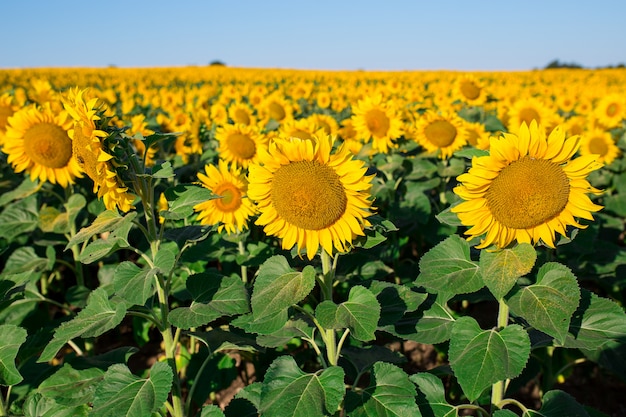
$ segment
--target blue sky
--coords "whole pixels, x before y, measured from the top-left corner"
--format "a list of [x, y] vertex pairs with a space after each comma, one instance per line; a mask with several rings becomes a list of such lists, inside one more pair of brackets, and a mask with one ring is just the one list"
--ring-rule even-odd
[[8, 0], [0, 2], [0, 68], [51, 67], [152, 67], [202, 65], [218, 60], [234, 67], [348, 70], [426, 70], [441, 69], [464, 70], [523, 70], [543, 67], [554, 59], [594, 67], [626, 63], [626, 0], [569, 1], [531, 0], [524, 1], [494, 0], [455, 1], [447, 0], [412, 1], [385, 0], [369, 1], [313, 0], [305, 1], [245, 0], [107, 1], [75, 0]]

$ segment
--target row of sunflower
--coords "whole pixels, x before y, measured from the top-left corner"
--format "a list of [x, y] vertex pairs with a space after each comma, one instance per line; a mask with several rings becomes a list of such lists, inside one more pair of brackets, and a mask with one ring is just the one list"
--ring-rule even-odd
[[[446, 358], [467, 401], [506, 405], [504, 382], [520, 376], [532, 349], [547, 349], [545, 342], [530, 346], [534, 330], [553, 340], [551, 348], [583, 349], [588, 358], [601, 363], [606, 352], [589, 346], [620, 344], [626, 332], [626, 315], [583, 292], [575, 282], [588, 280], [622, 304], [622, 281], [614, 272], [626, 259], [620, 247], [626, 194], [621, 180], [626, 170], [626, 110], [625, 73], [620, 70], [464, 73], [454, 72], [338, 72], [207, 68], [97, 69], [29, 69], [0, 71], [0, 138], [4, 192], [0, 221], [15, 225], [0, 233], [5, 268], [0, 277], [9, 281], [6, 306], [13, 304], [20, 282], [68, 315], [58, 323], [53, 311], [45, 310], [51, 321], [35, 361], [49, 364], [49, 374], [23, 384], [31, 390], [14, 399], [9, 390], [0, 410], [27, 414], [28, 406], [75, 407], [98, 416], [110, 412], [114, 379], [165, 381], [159, 397], [141, 406], [149, 412], [192, 415], [234, 380], [212, 382], [213, 395], [198, 388], [205, 365], [194, 369], [191, 363], [215, 359], [225, 348], [256, 353], [250, 360], [263, 382], [247, 385], [239, 398], [264, 415], [333, 415], [338, 409], [354, 415], [373, 413], [377, 401], [403, 415], [427, 414], [428, 402], [418, 406], [414, 396], [427, 393], [431, 375], [409, 375], [391, 363], [402, 362], [388, 351], [389, 339], [453, 347]], [[162, 350], [157, 362], [168, 362], [170, 371], [158, 365], [139, 367], [131, 378], [118, 362], [102, 371], [103, 379], [79, 376], [92, 390], [80, 403], [62, 399], [69, 392], [45, 390], [73, 378], [61, 367], [79, 365], [62, 346], [67, 344], [79, 356], [98, 356], [90, 340], [78, 346], [74, 339], [99, 337], [119, 327], [125, 314], [144, 320], [133, 330], [139, 346], [155, 342], [145, 328], [156, 329]], [[485, 300], [483, 289], [499, 307], [496, 330], [512, 347], [500, 351], [461, 340], [479, 326], [469, 322], [473, 305]], [[553, 271], [563, 275], [553, 294], [535, 294], [532, 313], [517, 298], [527, 289], [531, 270], [538, 284]], [[12, 318], [0, 311], [2, 330], [37, 334], [42, 327], [25, 320], [32, 311]], [[503, 374], [465, 361], [459, 350], [478, 349], [510, 372]], [[593, 321], [598, 315], [612, 323], [611, 335], [574, 326], [573, 316]], [[579, 358], [563, 357], [564, 363], [542, 363], [540, 372], [567, 367]], [[303, 408], [289, 400], [290, 390], [315, 399]], [[17, 266], [26, 256], [41, 269], [26, 273]], [[239, 415], [241, 403], [221, 404], [227, 415]], [[385, 385], [406, 393], [387, 403]], [[17, 369], [0, 383], [11, 386], [21, 383]], [[1, 361], [28, 364], [15, 350]], [[372, 373], [372, 387], [358, 385], [363, 374]], [[597, 262], [597, 242], [605, 247], [605, 258]], [[318, 381], [319, 391], [294, 381]], [[523, 363], [499, 363], [512, 356], [524, 358]], [[299, 365], [279, 353], [306, 358]], [[547, 305], [559, 305], [553, 319]], [[115, 413], [129, 412], [117, 403]], [[459, 412], [465, 405], [446, 405]], [[548, 262], [534, 269], [536, 260]]]

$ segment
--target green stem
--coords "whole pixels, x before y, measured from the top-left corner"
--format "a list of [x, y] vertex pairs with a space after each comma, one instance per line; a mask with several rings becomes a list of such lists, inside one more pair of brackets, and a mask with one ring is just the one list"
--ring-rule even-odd
[[471, 404], [463, 404], [456, 407], [457, 408], [457, 412], [464, 409], [478, 411], [478, 413], [486, 417], [490, 417], [490, 413], [483, 408], [479, 406]]
[[521, 403], [518, 401], [514, 399], [505, 399], [496, 404], [496, 406], [500, 409], [501, 409], [507, 405], [514, 405], [518, 407], [523, 413], [523, 415], [527, 415], [528, 411], [527, 407], [526, 407]]
[[[0, 393], [0, 416], [7, 416], [7, 410], [6, 406], [4, 402], [4, 399]], [[8, 401], [8, 394], [10, 393], [7, 393], [7, 403]]]
[[199, 385], [200, 377], [208, 364], [213, 357], [213, 354], [208, 354], [195, 376], [193, 384], [189, 390], [185, 406], [185, 411], [186, 415], [190, 415], [191, 403], [193, 395], [197, 386]]
[[[491, 404], [497, 407], [503, 400], [506, 388], [507, 380], [500, 380], [492, 385], [492, 391]], [[500, 299], [498, 312], [497, 325], [498, 329], [504, 329], [508, 325], [509, 315], [509, 308], [506, 304], [503, 299]]]
[[[323, 277], [322, 292], [322, 301], [332, 301], [333, 297], [333, 290], [335, 274], [335, 269], [336, 263], [334, 263], [330, 255], [322, 248], [321, 255]], [[340, 353], [337, 348], [336, 337], [336, 333], [335, 329], [324, 329], [325, 337], [323, 337], [326, 343], [326, 353], [329, 366], [336, 366], [338, 361], [339, 353]]]
[[[244, 255], [246, 254], [244, 240], [244, 238], [240, 236], [239, 240], [238, 241], [238, 248], [239, 254]], [[248, 283], [247, 282], [247, 266], [246, 266], [242, 264], [241, 267], [241, 277], [244, 284]]]

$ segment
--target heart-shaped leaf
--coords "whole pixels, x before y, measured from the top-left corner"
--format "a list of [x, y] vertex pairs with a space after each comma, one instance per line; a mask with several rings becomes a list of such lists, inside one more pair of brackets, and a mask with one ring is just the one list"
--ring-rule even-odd
[[453, 327], [450, 342], [449, 354], [450, 364], [461, 387], [470, 401], [474, 401], [480, 396], [484, 389], [499, 381], [516, 377], [522, 372], [528, 360], [530, 353], [530, 338], [520, 325], [510, 325], [499, 331], [493, 330], [482, 330], [475, 319], [466, 316], [457, 319]]
[[2, 334], [2, 342], [0, 345], [0, 385], [10, 386], [17, 384], [23, 380], [23, 378], [16, 367], [15, 362], [19, 348], [26, 341], [27, 335], [26, 329], [10, 324], [0, 325], [0, 334]]
[[533, 246], [527, 243], [523, 243], [517, 245], [510, 249], [504, 249], [495, 252], [485, 251], [481, 251], [480, 259], [479, 263], [484, 283], [498, 300], [502, 299], [511, 289], [519, 278], [529, 273], [532, 269], [535, 263], [537, 257], [536, 252]]

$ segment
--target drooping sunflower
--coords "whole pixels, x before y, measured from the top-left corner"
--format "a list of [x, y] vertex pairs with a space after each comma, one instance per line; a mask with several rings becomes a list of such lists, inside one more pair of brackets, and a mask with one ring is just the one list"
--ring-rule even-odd
[[420, 118], [417, 122], [413, 131], [413, 139], [421, 145], [427, 152], [432, 153], [438, 152], [439, 158], [446, 159], [452, 156], [453, 152], [459, 149], [465, 145], [467, 140], [467, 134], [464, 125], [464, 121], [458, 116], [452, 112], [437, 112], [433, 110], [427, 110]]
[[69, 89], [64, 105], [65, 108], [74, 120], [73, 128], [68, 131], [69, 135], [72, 140], [72, 150], [82, 169], [93, 182], [93, 192], [97, 194], [97, 197], [102, 199], [106, 209], [111, 210], [118, 208], [123, 212], [127, 212], [133, 208], [134, 195], [130, 193], [116, 172], [113, 165], [113, 156], [106, 152], [103, 139], [109, 135], [104, 131], [97, 128], [96, 122], [101, 120], [100, 113], [104, 111], [101, 107], [105, 105], [96, 98], [86, 100], [84, 96], [87, 90]]
[[620, 149], [616, 144], [611, 133], [608, 131], [602, 130], [598, 128], [595, 128], [581, 136], [582, 139], [579, 151], [580, 155], [587, 155], [594, 154], [598, 156], [597, 161], [606, 165], [612, 163], [620, 154]]
[[72, 142], [67, 131], [72, 127], [72, 122], [66, 111], [54, 112], [49, 105], [40, 106], [32, 105], [15, 112], [12, 116], [8, 116], [2, 151], [8, 155], [7, 161], [16, 172], [26, 171], [30, 175], [31, 181], [37, 179], [60, 185], [65, 188], [74, 183], [76, 177], [82, 177], [81, 169], [73, 154]]
[[387, 153], [391, 148], [395, 148], [397, 144], [393, 142], [400, 137], [403, 133], [402, 129], [403, 125], [401, 115], [391, 100], [384, 100], [382, 94], [378, 93], [362, 98], [352, 109], [352, 122], [358, 138], [367, 142], [372, 141], [372, 150], [376, 152]]
[[565, 237], [567, 227], [585, 228], [575, 218], [593, 220], [591, 213], [599, 211], [602, 207], [593, 203], [586, 194], [601, 192], [589, 184], [586, 178], [589, 173], [600, 168], [602, 164], [597, 161], [597, 155], [587, 155], [572, 159], [580, 145], [580, 138], [576, 136], [566, 138], [564, 129], [558, 125], [546, 139], [545, 130], [534, 121], [529, 126], [522, 124], [517, 135], [505, 133], [499, 138], [491, 138], [490, 155], [474, 158], [470, 170], [457, 178], [460, 183], [453, 191], [464, 200], [450, 210], [457, 214], [462, 224], [471, 227], [464, 233], [471, 239], [485, 235], [476, 247], [480, 249], [494, 245], [498, 248], [503, 248], [516, 241], [536, 244], [541, 241], [549, 247], [554, 247], [555, 231]]
[[229, 168], [227, 161], [219, 160], [218, 165], [205, 165], [205, 174], [198, 173], [198, 178], [203, 186], [211, 190], [218, 198], [208, 200], [194, 206], [194, 210], [199, 212], [198, 219], [202, 225], [213, 225], [218, 224], [218, 233], [225, 229], [228, 234], [240, 232], [248, 228], [248, 219], [255, 214], [255, 207], [251, 200], [246, 197], [248, 182], [240, 168], [233, 165]]
[[334, 136], [325, 135], [311, 140], [277, 138], [270, 143], [268, 151], [261, 153], [261, 164], [250, 164], [248, 196], [257, 203], [260, 215], [255, 224], [263, 226], [265, 233], [282, 239], [282, 248], [288, 250], [297, 245], [298, 254], [304, 249], [309, 260], [313, 259], [320, 246], [327, 253], [332, 255], [333, 247], [340, 252], [345, 252], [356, 237], [364, 234], [364, 228], [370, 225], [367, 219], [372, 213], [370, 188], [372, 176], [365, 175], [367, 169], [362, 161], [356, 160], [345, 146], [341, 146], [333, 153]]
[[257, 125], [227, 124], [216, 129], [215, 137], [219, 144], [218, 147], [219, 156], [226, 161], [235, 163], [239, 167], [247, 168], [250, 163], [258, 161], [258, 155], [259, 149], [266, 147], [266, 137], [260, 133], [260, 129]]

